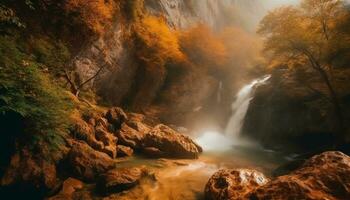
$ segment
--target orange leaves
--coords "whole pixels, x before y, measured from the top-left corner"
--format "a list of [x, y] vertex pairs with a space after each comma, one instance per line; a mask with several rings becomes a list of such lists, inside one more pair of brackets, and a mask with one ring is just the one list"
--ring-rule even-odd
[[95, 33], [100, 34], [102, 33], [106, 25], [108, 25], [112, 20], [115, 9], [115, 5], [114, 1], [108, 0], [110, 1], [102, 0], [67, 0], [65, 7], [66, 11], [69, 13], [77, 14], [77, 21], [81, 21], [82, 23], [86, 25], [89, 30]]
[[151, 65], [162, 66], [168, 61], [175, 61], [182, 60], [184, 56], [180, 50], [179, 42], [177, 37], [175, 33], [169, 28], [164, 19], [158, 17], [152, 16], [147, 16], [135, 25], [135, 32], [137, 36], [137, 52], [140, 58], [146, 62]]
[[199, 66], [215, 67], [219, 67], [225, 65], [228, 57], [228, 53], [224, 44], [224, 41], [218, 37], [207, 27], [203, 25], [198, 26], [193, 28], [187, 31], [180, 33], [180, 39], [181, 49], [188, 57], [190, 61]]

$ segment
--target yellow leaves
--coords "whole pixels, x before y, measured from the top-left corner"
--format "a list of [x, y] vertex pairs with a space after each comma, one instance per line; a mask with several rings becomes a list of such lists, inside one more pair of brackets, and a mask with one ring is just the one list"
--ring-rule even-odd
[[225, 65], [228, 57], [228, 53], [225, 46], [223, 41], [218, 37], [207, 27], [203, 25], [198, 26], [193, 28], [189, 30], [183, 32], [179, 34], [180, 36], [180, 42], [182, 51], [187, 55], [191, 62], [195, 63], [196, 65], [201, 66], [215, 67]]
[[164, 19], [158, 17], [152, 16], [147, 16], [135, 25], [135, 31], [139, 43], [137, 45], [137, 52], [139, 57], [151, 65], [157, 65], [162, 66], [168, 61], [175, 61], [181, 60], [185, 57], [180, 50], [179, 42], [176, 34], [169, 28]]
[[103, 31], [106, 25], [110, 24], [111, 21], [113, 17], [115, 9], [115, 5], [114, 1], [98, 0], [68, 0], [65, 5], [65, 9], [70, 13], [77, 13], [78, 15], [78, 19], [76, 19], [82, 21], [81, 22], [87, 26], [87, 28], [95, 33], [99, 34], [103, 33]]

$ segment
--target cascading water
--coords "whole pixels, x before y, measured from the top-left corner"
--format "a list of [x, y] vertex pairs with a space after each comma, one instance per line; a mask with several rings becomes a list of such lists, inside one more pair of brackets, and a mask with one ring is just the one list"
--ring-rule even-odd
[[238, 138], [239, 136], [243, 125], [244, 119], [248, 110], [250, 102], [253, 98], [255, 88], [264, 83], [270, 78], [270, 74], [259, 79], [256, 79], [249, 84], [244, 86], [237, 94], [236, 99], [232, 104], [232, 114], [229, 120], [225, 130], [225, 135], [230, 137], [234, 139]]
[[229, 120], [225, 130], [225, 134], [220, 133], [211, 131], [207, 132], [202, 135], [196, 140], [198, 144], [202, 146], [206, 151], [223, 151], [231, 149], [233, 145], [236, 145], [241, 142], [239, 138], [244, 121], [244, 119], [247, 113], [250, 103], [253, 98], [255, 88], [264, 83], [272, 76], [268, 75], [261, 78], [253, 80], [252, 82], [244, 86], [237, 94], [235, 100], [232, 104], [232, 114]]

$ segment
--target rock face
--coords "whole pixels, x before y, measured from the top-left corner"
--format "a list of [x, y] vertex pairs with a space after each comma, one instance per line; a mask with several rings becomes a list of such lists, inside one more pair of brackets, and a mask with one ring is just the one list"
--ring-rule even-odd
[[234, 170], [224, 169], [215, 173], [210, 179], [207, 184], [205, 188], [205, 196], [206, 200], [239, 200], [244, 196], [258, 187], [266, 184], [269, 180], [260, 172], [253, 170], [244, 169], [240, 169]]
[[284, 70], [277, 70], [271, 75], [270, 84], [260, 86], [257, 90], [248, 110], [243, 128], [242, 133], [255, 139], [264, 144], [265, 146], [290, 149], [290, 144], [300, 149], [304, 149], [307, 151], [312, 151], [323, 146], [332, 141], [332, 124], [333, 118], [330, 103], [321, 95], [311, 90], [295, 78], [294, 76], [285, 74]]
[[287, 175], [278, 177], [273, 180], [268, 182], [266, 178], [262, 179], [263, 175], [257, 172], [252, 177], [252, 173], [245, 173], [235, 170], [222, 170], [214, 174], [208, 183], [205, 190], [207, 199], [225, 199], [229, 200], [242, 199], [246, 199], [263, 200], [268, 199], [272, 200], [287, 199], [327, 199], [331, 200], [346, 199], [350, 199], [350, 157], [340, 152], [326, 152], [315, 156], [308, 160], [298, 169]]
[[89, 181], [93, 181], [97, 178], [99, 174], [103, 173], [110, 169], [114, 166], [114, 162], [107, 154], [100, 152], [96, 151], [89, 146], [85, 143], [81, 142], [74, 142], [72, 146], [73, 146], [68, 155], [68, 164], [73, 173], [78, 177], [84, 180]]

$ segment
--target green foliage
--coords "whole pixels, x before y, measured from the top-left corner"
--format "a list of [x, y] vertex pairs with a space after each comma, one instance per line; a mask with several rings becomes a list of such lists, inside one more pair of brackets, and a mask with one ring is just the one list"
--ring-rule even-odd
[[68, 61], [70, 57], [70, 53], [68, 48], [67, 48], [65, 44], [60, 41], [56, 42], [49, 39], [50, 38], [46, 38], [40, 37], [42, 38], [32, 38], [29, 43], [30, 48], [31, 47], [36, 60], [40, 63], [44, 63], [49, 69], [50, 72], [55, 75], [62, 75], [63, 71], [63, 69]]
[[69, 112], [71, 107], [68, 98], [58, 84], [52, 81], [49, 74], [43, 72], [40, 67], [46, 63], [38, 63], [33, 56], [28, 56], [16, 38], [8, 36], [0, 36], [0, 114], [5, 115], [9, 112], [15, 112], [21, 115], [24, 119], [26, 129], [22, 131], [31, 136], [33, 145], [39, 141], [46, 141], [54, 147], [62, 143], [62, 133], [67, 129]]

